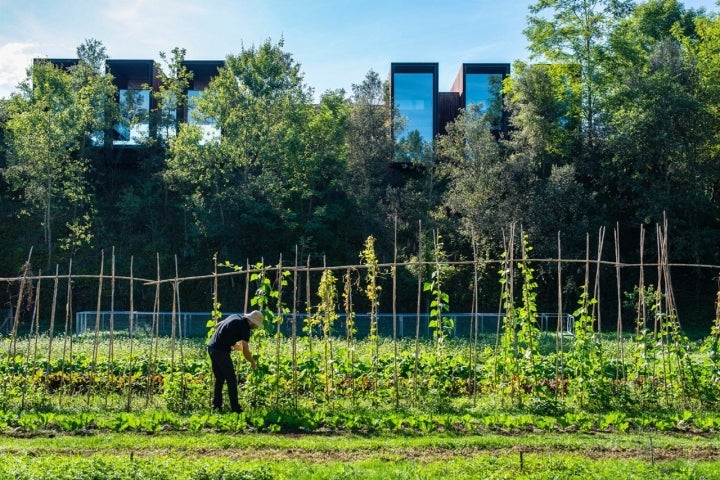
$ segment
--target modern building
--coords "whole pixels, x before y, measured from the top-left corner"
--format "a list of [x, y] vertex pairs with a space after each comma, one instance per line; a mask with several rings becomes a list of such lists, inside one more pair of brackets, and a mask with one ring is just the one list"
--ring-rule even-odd
[[[455, 119], [460, 111], [474, 105], [481, 105], [483, 111], [495, 116], [492, 122], [494, 132], [500, 132], [506, 129], [506, 115], [502, 108], [501, 83], [510, 73], [510, 63], [463, 63], [449, 91], [441, 92], [438, 85], [439, 71], [438, 63], [391, 63], [390, 92], [393, 112], [392, 135], [396, 145], [394, 159], [395, 163], [423, 163], [432, 161], [434, 140], [437, 135], [445, 133], [447, 124]], [[174, 122], [165, 122], [160, 131], [158, 115], [151, 115], [157, 108], [156, 102], [151, 92], [159, 89], [157, 65], [153, 60], [123, 60], [107, 59], [106, 66], [118, 90], [118, 99], [122, 120], [115, 125], [109, 135], [98, 134], [94, 140], [101, 146], [111, 138], [113, 148], [140, 147], [148, 136], [169, 137], [175, 134]], [[188, 104], [176, 112], [164, 112], [164, 117], [199, 125], [204, 133], [204, 139], [216, 138], [220, 133], [213, 121], [196, 115], [196, 102], [201, 92], [207, 88], [211, 80], [225, 64], [223, 60], [187, 60], [182, 63], [194, 76], [187, 90]], [[78, 59], [46, 59], [54, 64], [68, 69], [78, 63]]]
[[432, 157], [434, 139], [438, 133], [445, 133], [446, 125], [455, 119], [462, 109], [467, 109], [472, 105], [480, 105], [482, 111], [494, 114], [496, 118], [492, 119], [493, 130], [500, 131], [506, 128], [506, 116], [502, 108], [501, 84], [503, 79], [510, 74], [510, 64], [502, 63], [466, 63], [462, 65], [449, 92], [440, 92], [438, 88], [438, 75], [439, 69], [437, 63], [391, 63], [390, 93], [393, 110], [392, 134], [396, 145], [395, 154], [395, 161], [399, 163], [431, 161]]
[[[153, 60], [133, 59], [107, 59], [105, 65], [106, 72], [112, 75], [114, 84], [118, 90], [118, 103], [122, 120], [113, 126], [109, 136], [99, 133], [93, 136], [93, 142], [98, 146], [102, 146], [108, 137], [112, 140], [112, 147], [138, 147], [150, 136], [173, 136], [175, 132], [173, 126], [166, 126], [158, 133], [158, 117], [151, 114], [158, 105], [151, 92], [159, 90], [157, 65]], [[193, 74], [193, 78], [187, 90], [188, 104], [176, 112], [163, 112], [179, 121], [198, 124], [203, 131], [206, 140], [220, 134], [212, 121], [200, 118], [192, 112], [196, 109], [196, 101], [201, 91], [207, 88], [212, 78], [217, 75], [218, 69], [225, 65], [223, 60], [187, 60], [182, 63], [187, 70]], [[36, 59], [35, 62], [46, 61], [63, 68], [70, 68], [78, 63], [79, 59]]]

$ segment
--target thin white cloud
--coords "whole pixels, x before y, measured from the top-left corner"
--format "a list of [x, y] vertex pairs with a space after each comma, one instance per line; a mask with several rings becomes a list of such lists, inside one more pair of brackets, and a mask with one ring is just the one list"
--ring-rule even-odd
[[2, 60], [0, 63], [0, 98], [8, 98], [12, 92], [16, 91], [18, 83], [24, 79], [26, 75], [26, 71], [31, 65], [33, 58], [42, 56], [37, 53], [37, 45], [33, 43], [28, 43], [12, 42], [0, 46], [0, 57]]
[[120, 36], [132, 44], [157, 44], [163, 42], [169, 37], [181, 37], [192, 24], [192, 19], [208, 13], [208, 9], [196, 3], [190, 3], [167, 0], [129, 0], [122, 2], [108, 2], [103, 10], [98, 11], [99, 20], [111, 36]]

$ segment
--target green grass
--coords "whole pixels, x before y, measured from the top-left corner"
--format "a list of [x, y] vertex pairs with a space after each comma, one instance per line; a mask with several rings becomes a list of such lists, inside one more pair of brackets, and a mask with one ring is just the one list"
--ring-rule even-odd
[[0, 437], [0, 453], [5, 460], [0, 465], [0, 478], [29, 479], [253, 479], [431, 479], [435, 478], [542, 479], [614, 479], [623, 478], [650, 479], [667, 478], [690, 479], [720, 479], [720, 457], [717, 437], [708, 437], [668, 435], [572, 434], [454, 436], [446, 435], [411, 436], [301, 435], [235, 435], [174, 433], [153, 435], [112, 433], [87, 436], [70, 436], [19, 438], [10, 436]]

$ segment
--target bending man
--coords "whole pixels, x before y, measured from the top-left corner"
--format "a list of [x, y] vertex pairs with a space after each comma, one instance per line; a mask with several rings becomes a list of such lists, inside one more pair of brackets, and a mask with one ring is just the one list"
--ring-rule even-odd
[[217, 324], [207, 346], [215, 379], [212, 408], [221, 412], [223, 399], [223, 384], [227, 383], [231, 409], [232, 413], [241, 411], [238, 401], [237, 379], [231, 355], [232, 350], [242, 350], [243, 355], [254, 370], [256, 363], [250, 352], [249, 345], [251, 330], [263, 326], [263, 315], [260, 311], [256, 310], [241, 316], [234, 313]]

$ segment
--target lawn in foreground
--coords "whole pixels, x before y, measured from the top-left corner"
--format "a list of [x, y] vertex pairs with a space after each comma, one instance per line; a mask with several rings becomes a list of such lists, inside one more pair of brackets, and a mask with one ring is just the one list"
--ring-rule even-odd
[[259, 479], [432, 479], [436, 478], [469, 479], [589, 479], [720, 479], [720, 438], [716, 436], [642, 434], [558, 434], [552, 433], [511, 435], [453, 436], [440, 434], [415, 436], [295, 435], [188, 433], [173, 432], [153, 435], [133, 433], [105, 433], [86, 436], [66, 435], [8, 436], [0, 437], [0, 478], [27, 479], [204, 479], [208, 480]]

